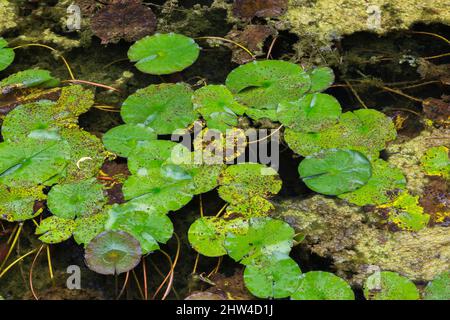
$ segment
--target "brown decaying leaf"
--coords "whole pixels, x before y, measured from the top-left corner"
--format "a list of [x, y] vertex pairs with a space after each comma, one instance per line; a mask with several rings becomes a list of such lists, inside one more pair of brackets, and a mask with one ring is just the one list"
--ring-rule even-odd
[[99, 37], [102, 41], [102, 44], [113, 43], [117, 43], [121, 38], [129, 42], [133, 42], [147, 35], [154, 34], [156, 29], [156, 17], [152, 10], [148, 7], [143, 5], [140, 0], [127, 0], [129, 1], [120, 0], [99, 10], [91, 19], [91, 27], [95, 35]]
[[420, 205], [423, 206], [425, 212], [431, 215], [432, 223], [436, 224], [450, 225], [450, 195], [448, 191], [448, 182], [444, 178], [438, 177], [429, 177], [429, 182], [425, 188], [423, 193], [419, 200]]
[[288, 0], [235, 0], [233, 6], [233, 14], [238, 17], [243, 18], [264, 17], [276, 17], [281, 15], [285, 13], [287, 9], [288, 5]]
[[423, 103], [423, 110], [427, 118], [432, 120], [438, 124], [444, 125], [448, 125], [450, 122], [450, 97], [444, 95], [442, 99], [431, 98], [427, 98]]

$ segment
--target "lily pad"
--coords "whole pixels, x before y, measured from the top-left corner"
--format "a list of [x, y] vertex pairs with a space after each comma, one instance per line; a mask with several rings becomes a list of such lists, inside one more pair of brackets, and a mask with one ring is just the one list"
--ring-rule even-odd
[[76, 225], [74, 220], [62, 218], [55, 216], [50, 216], [42, 221], [36, 229], [35, 234], [40, 235], [39, 240], [45, 243], [51, 244], [63, 242], [71, 237]]
[[310, 77], [311, 81], [311, 87], [309, 92], [313, 93], [316, 92], [321, 92], [327, 89], [334, 83], [335, 79], [334, 73], [332, 69], [328, 67], [319, 67], [311, 70], [308, 73]]
[[396, 131], [392, 120], [380, 112], [370, 109], [362, 109], [352, 112], [347, 112], [341, 115], [340, 120], [337, 124], [316, 133], [311, 133], [301, 132], [286, 128], [284, 136], [286, 141], [291, 149], [296, 153], [302, 156], [307, 156], [318, 152], [324, 149], [338, 148], [339, 149], [348, 149], [358, 151], [364, 154], [371, 159], [377, 159], [380, 151], [386, 148], [386, 143], [396, 138]]
[[226, 86], [220, 85], [208, 85], [195, 91], [192, 98], [194, 109], [201, 114], [206, 121], [208, 128], [218, 130], [224, 133], [229, 129], [238, 125], [238, 115], [242, 115], [245, 111], [246, 107], [240, 104], [234, 99], [233, 95]]
[[113, 152], [122, 157], [128, 157], [131, 151], [139, 144], [144, 141], [149, 141], [157, 139], [157, 135], [152, 128], [147, 127], [142, 124], [125, 124], [113, 128], [104, 134], [102, 138], [103, 142], [105, 146], [109, 151]]
[[448, 271], [442, 273], [436, 277], [430, 282], [428, 284], [425, 289], [424, 296], [424, 300], [450, 300], [450, 272]]
[[106, 199], [103, 190], [103, 184], [97, 183], [95, 177], [94, 179], [85, 180], [69, 184], [62, 184], [54, 186], [50, 191], [48, 195], [47, 205], [52, 213], [60, 218], [73, 219], [78, 216], [86, 216], [100, 211], [105, 203]]
[[65, 168], [70, 157], [68, 144], [64, 141], [44, 141], [32, 139], [26, 139], [18, 143], [6, 142], [0, 143], [0, 183], [13, 187], [34, 185], [43, 183], [57, 175]]
[[367, 278], [364, 287], [364, 296], [369, 300], [419, 300], [419, 293], [413, 282], [406, 278], [394, 272], [383, 271], [381, 272], [376, 272]]
[[300, 176], [303, 181], [311, 190], [327, 195], [338, 195], [347, 192], [353, 191], [365, 185], [370, 179], [372, 172], [370, 161], [362, 154], [358, 152], [350, 150], [328, 149], [307, 157], [301, 162], [298, 169]]
[[37, 186], [22, 188], [8, 187], [0, 185], [0, 219], [2, 219], [10, 222], [25, 221], [39, 215], [39, 211], [35, 209], [36, 201], [41, 201], [47, 199], [43, 192], [43, 186]]
[[14, 60], [15, 56], [15, 53], [13, 49], [7, 47], [8, 45], [7, 41], [4, 38], [0, 37], [0, 71], [2, 71], [8, 67], [10, 65], [11, 65]]
[[80, 217], [75, 220], [76, 224], [73, 234], [75, 241], [79, 244], [84, 244], [84, 247], [88, 245], [90, 241], [105, 230], [105, 224], [108, 218], [108, 214], [105, 212], [98, 213]]
[[5, 94], [10, 92], [16, 89], [21, 89], [33, 87], [48, 88], [54, 87], [59, 84], [59, 80], [51, 76], [50, 72], [46, 70], [34, 69], [31, 69], [23, 71], [14, 74], [0, 81], [0, 93]]
[[308, 94], [296, 101], [286, 102], [280, 103], [277, 110], [277, 115], [280, 122], [287, 127], [297, 131], [312, 132], [318, 132], [337, 123], [341, 114], [341, 107], [338, 101], [330, 95], [319, 93], [314, 94]]
[[280, 253], [289, 254], [293, 244], [294, 230], [284, 221], [264, 217], [250, 218], [248, 230], [246, 233], [228, 233], [225, 239], [224, 245], [230, 257], [239, 262], [245, 265], [251, 264], [262, 257], [271, 255], [276, 252]]
[[302, 97], [310, 88], [311, 83], [308, 74], [298, 65], [289, 62], [272, 60], [256, 61], [240, 66], [232, 71], [228, 76], [226, 80], [226, 85], [235, 96], [238, 101], [249, 107], [261, 110], [276, 110], [280, 102], [285, 101], [295, 101]]
[[142, 124], [155, 130], [156, 134], [173, 134], [177, 129], [182, 129], [195, 121], [197, 117], [191, 101], [192, 91], [188, 85], [182, 83], [174, 84], [165, 84], [151, 85], [143, 89], [138, 90], [124, 101], [121, 111], [121, 115], [126, 124]]
[[381, 159], [377, 159], [372, 162], [372, 175], [366, 185], [365, 185], [358, 189], [348, 193], [340, 194], [338, 197], [360, 206], [369, 205], [379, 205], [384, 204], [392, 200], [392, 195], [401, 190], [406, 189], [406, 179], [401, 170], [390, 165], [385, 161]]
[[275, 253], [254, 264], [247, 265], [244, 271], [244, 281], [246, 286], [253, 295], [259, 298], [285, 298], [294, 293], [298, 286], [299, 280], [301, 276], [301, 270], [297, 263], [286, 254]]
[[129, 271], [136, 267], [140, 261], [142, 253], [140, 245], [137, 239], [125, 232], [121, 231], [105, 231], [91, 240], [86, 249], [85, 254], [86, 265], [92, 270], [98, 273], [106, 275], [114, 275]]
[[225, 237], [228, 232], [239, 233], [245, 233], [248, 227], [248, 223], [244, 220], [240, 219], [226, 220], [222, 218], [212, 217], [203, 217], [196, 220], [190, 227], [188, 233], [188, 238], [191, 245], [196, 251], [205, 256], [212, 257], [224, 256], [227, 252], [224, 246]]
[[354, 300], [355, 298], [354, 293], [349, 285], [345, 280], [329, 272], [316, 271], [313, 271], [302, 274], [298, 289], [292, 294], [291, 299], [296, 300]]
[[164, 214], [139, 211], [131, 212], [125, 212], [117, 211], [112, 208], [109, 213], [109, 217], [105, 225], [107, 230], [126, 231], [137, 239], [140, 243], [142, 249], [142, 253], [145, 254], [159, 249], [158, 242], [165, 243], [172, 237], [173, 231], [173, 226], [171, 220]]
[[157, 75], [169, 74], [181, 71], [193, 64], [199, 56], [200, 48], [196, 42], [192, 39], [183, 35], [172, 33], [166, 34], [156, 34], [152, 36], [148, 36], [138, 41], [130, 47], [128, 54], [129, 60], [136, 63], [136, 68], [142, 72]]
[[441, 176], [445, 178], [450, 178], [450, 159], [449, 155], [450, 151], [448, 147], [442, 146], [437, 147], [433, 147], [427, 150], [424, 155], [421, 159], [421, 165], [424, 171], [428, 175], [437, 176]]
[[94, 104], [94, 94], [91, 90], [85, 89], [80, 85], [70, 85], [62, 88], [60, 96], [57, 102], [57, 106], [54, 108], [54, 112], [57, 119], [63, 119], [73, 117], [77, 117], [82, 114], [87, 112]]

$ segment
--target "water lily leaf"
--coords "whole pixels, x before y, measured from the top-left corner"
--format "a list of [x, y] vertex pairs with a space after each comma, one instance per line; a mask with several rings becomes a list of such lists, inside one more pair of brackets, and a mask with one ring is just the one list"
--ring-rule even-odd
[[277, 252], [287, 254], [289, 253], [293, 244], [294, 230], [288, 224], [283, 221], [264, 217], [250, 218], [248, 230], [245, 234], [231, 232], [227, 234], [224, 245], [230, 257], [239, 262], [245, 265], [251, 264], [255, 261], [263, 256], [267, 256]]
[[76, 224], [75, 228], [73, 232], [74, 239], [78, 245], [84, 244], [85, 248], [88, 245], [90, 241], [105, 230], [105, 224], [108, 218], [108, 214], [105, 212], [98, 213], [80, 217], [75, 220]]
[[391, 202], [378, 206], [378, 208], [388, 208], [388, 222], [393, 224], [402, 229], [412, 231], [418, 231], [426, 227], [430, 219], [430, 215], [424, 213], [424, 209], [419, 205], [419, 197], [410, 195], [407, 191], [403, 191], [398, 197]]
[[107, 230], [126, 231], [137, 239], [140, 243], [142, 249], [142, 253], [145, 254], [159, 249], [158, 242], [165, 243], [172, 237], [173, 231], [173, 225], [170, 219], [165, 214], [140, 211], [134, 211], [125, 212], [112, 208], [109, 213], [109, 217], [105, 225]]
[[248, 224], [245, 220], [241, 219], [226, 220], [222, 218], [212, 217], [203, 217], [196, 220], [190, 227], [188, 233], [188, 238], [191, 245], [196, 251], [205, 256], [212, 257], [216, 257], [226, 255], [227, 252], [224, 246], [225, 237], [228, 232], [239, 233], [246, 233], [248, 228]]
[[43, 192], [43, 186], [37, 186], [22, 188], [8, 187], [0, 185], [0, 219], [6, 220], [10, 222], [23, 221], [30, 219], [40, 214], [39, 210], [35, 210], [35, 205], [37, 201], [41, 201], [47, 199]]
[[181, 71], [193, 64], [198, 59], [200, 48], [196, 42], [192, 39], [183, 35], [172, 33], [166, 34], [156, 34], [152, 36], [148, 36], [138, 41], [130, 47], [128, 53], [129, 61], [136, 62], [136, 68], [145, 73], [158, 75], [169, 74]]
[[332, 69], [328, 67], [317, 67], [307, 73], [309, 74], [311, 81], [311, 85], [310, 92], [312, 93], [317, 92], [321, 92], [327, 89], [334, 83], [335, 79], [334, 73]]
[[61, 94], [54, 109], [55, 117], [58, 119], [64, 119], [72, 117], [77, 117], [82, 114], [87, 112], [94, 104], [94, 93], [90, 90], [85, 89], [79, 85], [69, 85], [71, 86], [66, 86], [61, 89]]
[[147, 127], [142, 124], [125, 124], [113, 128], [104, 134], [102, 138], [103, 142], [105, 146], [109, 151], [113, 152], [122, 157], [128, 157], [131, 151], [139, 144], [144, 141], [149, 141], [157, 139], [157, 135], [152, 128]]
[[[274, 169], [261, 164], [253, 163], [245, 163], [230, 166], [224, 171], [219, 180], [220, 186], [218, 191], [221, 198], [233, 205], [239, 205], [242, 214], [255, 211], [251, 209], [261, 209], [260, 215], [268, 212], [262, 209], [267, 208], [266, 199], [278, 193], [281, 189], [282, 182], [277, 173]], [[270, 204], [268, 208], [273, 208]]]
[[28, 186], [43, 183], [60, 173], [66, 166], [70, 156], [68, 143], [64, 141], [44, 141], [32, 139], [26, 139], [18, 143], [6, 142], [0, 143], [0, 183], [13, 187], [22, 186]]
[[78, 216], [84, 216], [96, 213], [101, 210], [106, 201], [106, 198], [103, 192], [103, 184], [97, 183], [95, 178], [84, 180], [78, 182], [67, 184], [62, 184], [54, 186], [50, 191], [48, 195], [47, 205], [53, 214], [59, 217], [69, 219], [73, 219]]
[[377, 159], [380, 151], [386, 148], [386, 143], [395, 139], [396, 135], [395, 127], [391, 119], [380, 112], [370, 109], [362, 109], [351, 112], [347, 112], [341, 115], [339, 123], [333, 126], [329, 127], [318, 133], [307, 133], [286, 129], [284, 136], [286, 141], [291, 149], [296, 153], [303, 156], [307, 156], [318, 152], [323, 149], [337, 148], [342, 149], [348, 149], [358, 151], [364, 154], [371, 159]]
[[259, 298], [285, 298], [294, 293], [298, 286], [299, 280], [301, 276], [301, 270], [297, 263], [286, 254], [275, 253], [254, 264], [247, 265], [244, 271], [244, 281], [246, 286], [253, 295]]
[[11, 65], [14, 60], [15, 56], [15, 53], [13, 49], [7, 47], [8, 45], [7, 41], [4, 38], [0, 37], [0, 71], [2, 71], [8, 67], [10, 65]]
[[406, 278], [394, 272], [383, 271], [381, 272], [376, 272], [367, 278], [364, 287], [364, 296], [369, 300], [419, 300], [419, 293], [413, 282]]
[[182, 129], [195, 121], [197, 117], [191, 101], [192, 91], [187, 84], [179, 83], [177, 84], [167, 84], [151, 85], [143, 89], [138, 90], [124, 101], [121, 111], [121, 115], [125, 123], [134, 124], [143, 124], [154, 129], [157, 134], [171, 134], [178, 129]]
[[318, 132], [337, 123], [341, 114], [341, 107], [338, 101], [330, 95], [319, 93], [314, 94], [308, 94], [296, 101], [284, 102], [280, 103], [277, 110], [277, 116], [280, 122], [287, 127], [297, 131], [312, 132]]
[[226, 80], [226, 85], [235, 96], [238, 101], [252, 108], [263, 110], [276, 110], [280, 101], [295, 101], [302, 97], [310, 88], [310, 80], [308, 74], [298, 65], [289, 62], [272, 60], [265, 61], [257, 61], [240, 66], [232, 71], [228, 76]]
[[327, 195], [337, 195], [358, 189], [365, 185], [370, 179], [372, 172], [370, 161], [362, 154], [358, 152], [350, 150], [332, 149], [327, 149], [311, 156], [306, 157], [300, 164], [298, 169], [300, 176], [303, 181], [311, 190]]
[[0, 93], [6, 94], [16, 89], [21, 89], [33, 87], [49, 88], [57, 86], [59, 84], [59, 80], [51, 76], [50, 72], [45, 70], [33, 69], [22, 71], [14, 74], [0, 81]]
[[35, 235], [41, 235], [38, 239], [45, 243], [51, 244], [63, 242], [71, 237], [76, 224], [74, 220], [62, 218], [55, 216], [51, 216], [41, 221], [43, 222], [36, 228]]
[[142, 253], [140, 245], [137, 239], [125, 232], [121, 231], [105, 231], [91, 240], [87, 246], [85, 253], [85, 258], [87, 266], [92, 270], [98, 273], [106, 275], [111, 275], [118, 274], [129, 271], [136, 267], [140, 261]]
[[434, 278], [431, 282], [429, 282], [425, 289], [424, 300], [450, 300], [450, 272], [447, 271], [442, 273]]
[[329, 272], [316, 271], [312, 271], [301, 275], [298, 289], [292, 294], [291, 299], [296, 300], [354, 300], [355, 298], [354, 293], [348, 283], [341, 278]]
[[449, 155], [450, 151], [448, 147], [442, 146], [437, 147], [433, 147], [427, 150], [421, 159], [421, 165], [424, 171], [428, 175], [437, 176], [441, 176], [445, 178], [450, 178], [450, 159]]
[[351, 192], [340, 194], [338, 197], [360, 206], [369, 205], [380, 205], [391, 201], [392, 195], [398, 191], [406, 188], [406, 179], [401, 170], [390, 165], [385, 161], [381, 159], [377, 159], [372, 162], [372, 175], [367, 183], [360, 188]]
[[226, 86], [220, 85], [207, 85], [195, 91], [192, 98], [194, 109], [201, 114], [206, 121], [208, 128], [218, 130], [224, 133], [229, 129], [238, 125], [238, 115], [242, 115], [245, 111], [246, 107], [240, 104], [234, 99], [233, 95]]

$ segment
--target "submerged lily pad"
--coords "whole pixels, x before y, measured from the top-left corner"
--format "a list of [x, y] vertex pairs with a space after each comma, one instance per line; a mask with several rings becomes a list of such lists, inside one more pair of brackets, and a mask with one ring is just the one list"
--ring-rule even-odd
[[8, 45], [7, 41], [4, 38], [0, 37], [0, 71], [2, 71], [8, 67], [10, 65], [11, 65], [14, 60], [15, 56], [15, 53], [13, 49], [7, 47]]
[[340, 194], [338, 197], [360, 206], [369, 205], [380, 205], [391, 201], [392, 195], [401, 190], [406, 189], [406, 179], [401, 170], [390, 165], [385, 161], [381, 159], [377, 159], [372, 162], [372, 175], [367, 183], [360, 188], [351, 192]]
[[87, 266], [92, 270], [98, 273], [106, 275], [114, 275], [129, 271], [136, 267], [139, 264], [142, 253], [140, 245], [137, 239], [125, 232], [121, 231], [105, 231], [91, 240], [86, 249], [85, 256]]
[[297, 263], [286, 254], [275, 253], [254, 264], [247, 265], [244, 271], [244, 281], [247, 288], [253, 295], [259, 298], [285, 298], [294, 293], [298, 286], [301, 275], [301, 270]]
[[103, 212], [80, 217], [75, 220], [76, 225], [73, 232], [74, 240], [79, 244], [84, 244], [84, 247], [88, 245], [90, 241], [105, 230], [105, 224], [108, 218], [108, 214], [106, 212]]
[[329, 272], [316, 271], [312, 271], [301, 275], [299, 286], [293, 294], [292, 293], [291, 299], [296, 300], [354, 300], [355, 298], [354, 293], [348, 283], [341, 278]]
[[450, 272], [448, 271], [442, 273], [436, 277], [430, 282], [428, 284], [425, 289], [424, 296], [424, 300], [446, 300], [446, 301], [450, 300]]
[[245, 265], [251, 264], [262, 257], [271, 255], [276, 252], [280, 253], [289, 254], [293, 243], [294, 231], [286, 222], [265, 217], [250, 218], [248, 229], [246, 233], [236, 233], [232, 232], [228, 233], [225, 239], [224, 245], [230, 257], [239, 262]]
[[50, 191], [48, 195], [47, 205], [53, 214], [59, 217], [69, 219], [73, 219], [78, 216], [84, 216], [96, 213], [102, 208], [106, 200], [106, 198], [103, 192], [103, 184], [97, 183], [95, 177], [94, 179], [84, 180], [69, 184], [62, 184], [54, 186]]
[[142, 253], [145, 254], [159, 249], [158, 242], [165, 243], [172, 237], [173, 231], [173, 225], [170, 219], [165, 214], [139, 211], [122, 212], [113, 208], [109, 213], [109, 217], [105, 225], [107, 230], [126, 231], [137, 239], [140, 243], [142, 249]]
[[48, 88], [57, 86], [59, 84], [59, 80], [51, 76], [50, 72], [46, 70], [34, 69], [31, 69], [23, 71], [14, 74], [0, 81], [0, 93], [5, 94], [16, 89], [22, 89], [26, 88], [35, 87]]
[[143, 89], [138, 90], [124, 101], [121, 111], [121, 115], [125, 123], [134, 124], [142, 124], [155, 130], [156, 134], [171, 134], [178, 129], [182, 129], [195, 121], [197, 117], [191, 101], [192, 91], [188, 85], [182, 83], [172, 84], [165, 84], [151, 85]]
[[147, 127], [142, 124], [125, 124], [113, 128], [104, 134], [102, 138], [103, 142], [105, 146], [109, 151], [113, 152], [122, 157], [128, 157], [131, 151], [139, 144], [144, 141], [149, 141], [157, 139], [157, 135], [152, 128]]
[[419, 293], [413, 282], [406, 278], [394, 272], [383, 271], [381, 272], [376, 272], [367, 278], [364, 287], [364, 296], [369, 300], [419, 300]]
[[169, 74], [181, 71], [193, 64], [199, 56], [200, 48], [196, 42], [192, 39], [183, 35], [172, 33], [166, 34], [156, 34], [152, 36], [148, 36], [138, 41], [129, 48], [128, 55], [131, 62], [136, 62], [136, 68], [145, 73], [158, 75]]
[[228, 90], [226, 86], [220, 85], [207, 85], [195, 91], [192, 98], [194, 109], [201, 114], [206, 121], [208, 128], [218, 130], [224, 133], [229, 129], [238, 125], [238, 115], [242, 115], [247, 108], [238, 103], [234, 98], [232, 93]]
[[342, 114], [338, 123], [319, 132], [315, 133], [307, 133], [286, 129], [284, 137], [290, 148], [296, 153], [303, 156], [307, 156], [318, 152], [324, 149], [334, 148], [355, 150], [360, 152], [372, 159], [378, 158], [379, 152], [386, 148], [386, 143], [396, 138], [396, 131], [392, 120], [380, 112], [370, 109], [362, 109], [352, 112], [347, 112]]
[[295, 101], [302, 97], [310, 88], [310, 79], [307, 73], [298, 65], [289, 62], [272, 60], [256, 61], [240, 66], [232, 71], [228, 76], [226, 80], [226, 85], [235, 96], [238, 101], [252, 108], [263, 110], [276, 110], [280, 102], [285, 101]]
[[190, 227], [188, 233], [188, 238], [191, 245], [196, 251], [205, 256], [212, 257], [224, 256], [227, 252], [224, 246], [225, 237], [228, 232], [239, 233], [245, 233], [248, 227], [248, 223], [244, 220], [240, 219], [227, 220], [215, 217], [203, 217], [196, 220]]
[[277, 111], [277, 115], [280, 122], [287, 127], [297, 131], [312, 132], [318, 132], [337, 123], [341, 114], [341, 107], [338, 101], [333, 97], [326, 94], [317, 93], [313, 94], [308, 94], [296, 101], [283, 102], [279, 104]]
[[63, 242], [71, 237], [76, 225], [75, 221], [68, 219], [62, 218], [55, 216], [50, 216], [42, 221], [36, 229], [35, 234], [37, 235], [41, 235], [39, 238], [42, 242], [51, 244]]
[[37, 186], [22, 188], [8, 187], [0, 185], [0, 219], [6, 220], [10, 222], [23, 221], [33, 218], [40, 213], [35, 207], [36, 201], [41, 201], [47, 199], [43, 192], [43, 186]]
[[437, 147], [433, 147], [427, 150], [423, 157], [421, 159], [421, 165], [425, 173], [429, 175], [436, 176], [441, 176], [445, 178], [450, 178], [450, 156], [449, 158], [450, 151], [448, 147], [442, 146]]
[[334, 73], [332, 69], [328, 67], [319, 67], [311, 70], [308, 73], [310, 77], [311, 81], [311, 87], [309, 92], [313, 93], [316, 92], [321, 92], [329, 88], [334, 82], [335, 78]]
[[370, 161], [362, 154], [358, 152], [350, 150], [332, 149], [328, 149], [307, 157], [301, 162], [298, 169], [300, 176], [303, 181], [311, 190], [327, 195], [338, 195], [347, 192], [353, 191], [365, 185], [369, 180], [372, 173]]

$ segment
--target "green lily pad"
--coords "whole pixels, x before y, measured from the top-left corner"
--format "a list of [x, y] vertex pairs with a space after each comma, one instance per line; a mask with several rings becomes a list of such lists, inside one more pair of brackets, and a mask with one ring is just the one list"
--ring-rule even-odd
[[51, 216], [41, 221], [43, 222], [36, 228], [35, 235], [41, 235], [38, 239], [45, 243], [51, 244], [63, 242], [71, 237], [76, 225], [74, 220], [62, 218], [55, 216]]
[[15, 53], [13, 49], [7, 47], [8, 45], [7, 41], [4, 38], [0, 37], [0, 71], [2, 71], [8, 67], [10, 65], [11, 65], [14, 60], [15, 56]]
[[233, 95], [226, 86], [220, 85], [207, 85], [195, 91], [192, 98], [194, 109], [201, 114], [206, 121], [208, 128], [218, 130], [224, 133], [229, 129], [238, 125], [238, 115], [242, 115], [245, 111], [246, 107], [240, 104], [234, 99]]
[[73, 232], [74, 239], [78, 245], [84, 244], [85, 248], [89, 243], [90, 241], [105, 230], [105, 224], [108, 218], [108, 214], [105, 212], [98, 213], [80, 217], [75, 220], [76, 224], [75, 228]]
[[47, 203], [48, 207], [53, 214], [61, 218], [72, 219], [79, 216], [85, 216], [99, 212], [107, 200], [103, 192], [103, 184], [97, 183], [95, 178], [91, 179], [68, 184], [62, 184], [54, 186], [49, 193]]
[[157, 34], [145, 37], [138, 41], [130, 47], [128, 54], [129, 60], [136, 63], [136, 67], [142, 72], [157, 75], [169, 74], [181, 71], [193, 64], [199, 56], [200, 48], [196, 42], [192, 39], [183, 35], [172, 33], [166, 34]]
[[315, 68], [308, 72], [309, 75], [311, 80], [311, 87], [309, 91], [310, 92], [312, 93], [317, 92], [321, 92], [327, 89], [334, 83], [335, 79], [334, 73], [332, 69], [328, 67], [317, 67], [319, 68]]
[[259, 298], [285, 298], [294, 293], [298, 286], [299, 280], [301, 276], [301, 271], [297, 263], [286, 254], [275, 253], [254, 264], [247, 265], [244, 271], [244, 281], [247, 288], [253, 295]]
[[427, 150], [421, 159], [421, 165], [424, 171], [428, 175], [437, 176], [441, 176], [445, 178], [450, 178], [450, 159], [449, 155], [450, 149], [444, 146], [440, 146], [438, 147], [433, 147]]
[[345, 280], [329, 272], [316, 271], [313, 271], [302, 274], [298, 289], [292, 294], [291, 299], [296, 300], [354, 300], [355, 298], [354, 293], [349, 285]]
[[0, 219], [2, 219], [10, 222], [23, 221], [27, 220], [39, 215], [39, 211], [34, 209], [36, 201], [41, 201], [47, 199], [43, 192], [43, 186], [37, 186], [22, 188], [8, 187], [0, 185]]
[[250, 218], [248, 230], [245, 234], [231, 232], [227, 234], [224, 243], [225, 248], [231, 258], [245, 265], [251, 264], [262, 257], [270, 255], [276, 252], [287, 254], [289, 253], [293, 244], [294, 231], [286, 222], [265, 217]]
[[272, 208], [271, 204], [266, 199], [278, 193], [281, 189], [282, 182], [277, 173], [274, 169], [261, 164], [253, 163], [245, 163], [230, 166], [223, 172], [219, 180], [220, 186], [218, 190], [220, 197], [231, 204], [240, 208], [242, 214], [253, 212], [258, 212], [263, 215], [269, 211], [266, 210]]
[[401, 170], [390, 165], [385, 161], [381, 159], [377, 159], [372, 162], [372, 175], [366, 185], [365, 185], [358, 189], [348, 193], [340, 194], [338, 197], [360, 206], [369, 205], [379, 205], [384, 204], [392, 200], [392, 194], [395, 194], [397, 191], [406, 189], [406, 179]]
[[164, 214], [139, 211], [135, 211], [123, 212], [112, 208], [109, 213], [109, 217], [105, 225], [107, 230], [125, 231], [135, 237], [140, 243], [142, 249], [142, 253], [145, 254], [159, 249], [158, 242], [165, 243], [172, 237], [173, 231], [173, 225], [170, 219]]
[[428, 284], [425, 289], [424, 296], [424, 300], [450, 300], [450, 272], [447, 271], [442, 273], [436, 277], [430, 282]]
[[280, 122], [287, 127], [297, 131], [312, 132], [318, 132], [337, 123], [341, 114], [341, 107], [338, 101], [330, 95], [319, 93], [314, 94], [308, 94], [296, 101], [284, 102], [280, 103], [277, 110], [277, 116]]
[[68, 144], [64, 141], [44, 141], [32, 139], [26, 139], [18, 143], [6, 142], [0, 143], [0, 183], [13, 187], [22, 186], [30, 186], [43, 183], [57, 175], [65, 168], [70, 157]]
[[4, 94], [16, 89], [21, 89], [33, 87], [48, 88], [54, 87], [59, 84], [59, 80], [51, 76], [50, 72], [46, 70], [34, 69], [30, 69], [28, 70], [22, 71], [14, 74], [0, 81], [0, 93]]
[[248, 224], [245, 220], [241, 219], [226, 220], [222, 218], [212, 217], [207, 216], [197, 219], [190, 227], [188, 233], [188, 238], [191, 245], [196, 251], [205, 256], [212, 257], [224, 256], [227, 252], [224, 246], [225, 237], [228, 232], [239, 233], [245, 233], [248, 227]]
[[54, 109], [55, 115], [57, 119], [64, 119], [73, 117], [77, 117], [86, 112], [94, 105], [94, 94], [91, 90], [85, 89], [80, 85], [71, 85], [62, 88], [60, 96], [57, 102], [57, 105]]
[[395, 127], [391, 119], [380, 112], [370, 109], [361, 109], [353, 112], [347, 112], [341, 115], [340, 120], [337, 124], [316, 133], [310, 133], [295, 131], [291, 129], [286, 129], [284, 137], [290, 148], [296, 153], [302, 156], [307, 156], [318, 152], [324, 149], [338, 148], [339, 149], [348, 149], [358, 151], [364, 154], [371, 159], [377, 159], [380, 151], [386, 148], [386, 143], [395, 139], [396, 135]]
[[232, 71], [228, 76], [226, 80], [226, 85], [235, 96], [238, 101], [249, 107], [261, 110], [276, 110], [280, 102], [285, 101], [295, 101], [302, 97], [310, 88], [311, 83], [308, 74], [298, 65], [289, 62], [272, 60], [256, 61], [240, 66]]
[[137, 91], [126, 99], [123, 104], [121, 110], [121, 115], [125, 123], [132, 124], [143, 124], [154, 129], [157, 134], [171, 134], [177, 130], [182, 129], [186, 127], [197, 119], [191, 100], [192, 92], [188, 85], [182, 83], [172, 84], [163, 83], [165, 84], [151, 85]]
[[358, 152], [350, 150], [328, 149], [307, 157], [300, 163], [298, 170], [301, 178], [306, 185], [313, 191], [327, 195], [338, 195], [347, 192], [353, 191], [365, 185], [370, 179], [372, 172], [370, 161], [362, 154]]
[[381, 272], [376, 272], [367, 278], [364, 287], [364, 296], [369, 300], [419, 300], [419, 293], [413, 282], [406, 278], [394, 272], [383, 271]]
[[105, 146], [109, 151], [113, 152], [122, 157], [128, 157], [131, 151], [139, 144], [144, 141], [151, 141], [156, 139], [157, 135], [152, 128], [147, 127], [142, 124], [125, 124], [113, 128], [104, 134], [102, 138], [103, 142]]
[[129, 234], [122, 231], [105, 231], [97, 236], [88, 243], [85, 253], [85, 258], [87, 266], [92, 270], [98, 273], [106, 275], [114, 275], [130, 271], [138, 265], [140, 261], [142, 253], [139, 241]]

